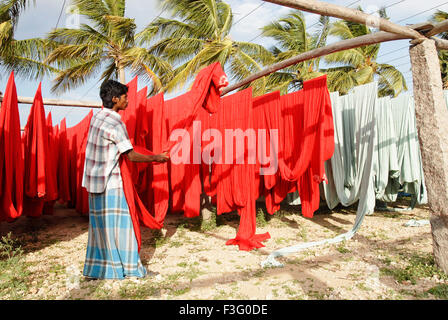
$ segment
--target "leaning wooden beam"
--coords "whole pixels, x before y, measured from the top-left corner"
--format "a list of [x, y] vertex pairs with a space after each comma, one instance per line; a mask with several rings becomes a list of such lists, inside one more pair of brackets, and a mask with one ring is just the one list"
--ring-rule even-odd
[[444, 32], [448, 31], [448, 20], [445, 20], [445, 21], [435, 24], [433, 28], [428, 32], [424, 33], [425, 36], [429, 38], [430, 37], [434, 36], [443, 32]]
[[[80, 101], [74, 100], [70, 100], [48, 99], [43, 99], [43, 102], [44, 106], [51, 106], [72, 107], [76, 107], [97, 108], [101, 108], [103, 104], [96, 102]], [[29, 97], [18, 97], [18, 103], [28, 104], [32, 104], [34, 99], [35, 98]], [[0, 102], [3, 101], [3, 96], [0, 96]]]
[[274, 64], [264, 69], [233, 85], [226, 87], [221, 91], [221, 95], [224, 95], [262, 77], [292, 65], [336, 52], [342, 51], [358, 47], [396, 40], [407, 39], [410, 37], [402, 35], [385, 32], [378, 32], [351, 39], [340, 41], [330, 45], [312, 50]]
[[432, 37], [431, 40], [432, 38], [435, 42], [436, 48], [440, 50], [448, 50], [448, 40], [441, 39], [436, 37]]
[[402, 35], [412, 39], [425, 38], [420, 33], [408, 27], [402, 26], [382, 18], [376, 17], [372, 20], [373, 16], [358, 10], [320, 1], [312, 0], [263, 0], [263, 1], [285, 6], [300, 10], [322, 15], [326, 16], [330, 16], [346, 20], [363, 24], [376, 23], [374, 25], [382, 31], [389, 32]]

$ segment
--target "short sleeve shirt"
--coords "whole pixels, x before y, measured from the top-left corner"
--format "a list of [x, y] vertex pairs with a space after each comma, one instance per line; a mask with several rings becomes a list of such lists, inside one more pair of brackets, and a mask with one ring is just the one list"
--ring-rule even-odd
[[93, 116], [90, 125], [87, 141], [85, 161], [82, 185], [90, 193], [103, 193], [106, 189], [122, 188], [122, 181], [119, 163], [119, 158], [121, 154], [134, 148], [133, 147], [130, 140], [125, 126], [119, 114], [111, 109], [104, 108]]

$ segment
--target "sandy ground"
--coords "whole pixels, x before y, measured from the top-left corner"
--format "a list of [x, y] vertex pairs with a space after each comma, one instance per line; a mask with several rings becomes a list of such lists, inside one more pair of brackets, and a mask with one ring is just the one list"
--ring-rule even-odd
[[[88, 218], [78, 215], [74, 210], [57, 206], [53, 216], [44, 216], [38, 219], [22, 218], [11, 224], [4, 223], [0, 224], [0, 235], [5, 235], [9, 232], [23, 244], [27, 269], [26, 289], [17, 294], [20, 299], [248, 299], [252, 300], [299, 299], [351, 299], [355, 300], [392, 299], [448, 299], [427, 292], [433, 287], [446, 288], [448, 280], [436, 272], [424, 272], [429, 268], [434, 268], [432, 258], [432, 242], [430, 226], [404, 227], [405, 223], [413, 219], [422, 220], [429, 219], [429, 211], [423, 206], [404, 212], [378, 212], [366, 217], [360, 230], [350, 241], [309, 249], [276, 259], [285, 265], [279, 268], [262, 268], [260, 264], [273, 250], [305, 242], [330, 238], [350, 230], [355, 219], [356, 207], [345, 208], [339, 207], [332, 211], [321, 209], [311, 220], [301, 216], [299, 207], [287, 207], [274, 215], [258, 220], [257, 233], [269, 232], [271, 237], [262, 248], [248, 252], [240, 251], [237, 246], [226, 246], [225, 242], [235, 236], [239, 221], [235, 212], [217, 217], [216, 227], [210, 229], [202, 228], [200, 218], [188, 219], [180, 215], [168, 214], [165, 223], [166, 231], [165, 235], [143, 228], [141, 257], [144, 264], [153, 275], [141, 280], [86, 280], [82, 275], [87, 240]], [[12, 299], [7, 295], [2, 299]]]

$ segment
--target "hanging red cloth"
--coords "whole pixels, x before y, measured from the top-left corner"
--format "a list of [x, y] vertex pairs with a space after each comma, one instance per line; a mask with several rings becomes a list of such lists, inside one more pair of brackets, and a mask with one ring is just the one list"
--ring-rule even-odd
[[[325, 75], [311, 80], [305, 81], [303, 85], [303, 90], [306, 96], [304, 104], [306, 119], [305, 117], [304, 136], [309, 137], [308, 133], [313, 130], [315, 134], [314, 140], [311, 136], [310, 140], [305, 139], [304, 148], [310, 148], [312, 151], [311, 163], [309, 167], [298, 181], [298, 191], [301, 199], [302, 209], [302, 214], [306, 217], [311, 218], [316, 210], [319, 208], [320, 198], [319, 184], [324, 181], [327, 182], [325, 174], [324, 162], [330, 159], [334, 152], [334, 128], [330, 96], [327, 87], [327, 79]], [[309, 111], [315, 109], [315, 113]], [[317, 132], [315, 129], [317, 125]]]
[[132, 144], [134, 145], [135, 134], [137, 119], [136, 120], [138, 106], [139, 107], [137, 95], [138, 87], [138, 78], [137, 76], [127, 84], [128, 90], [127, 94], [128, 98], [128, 107], [124, 110], [120, 110], [119, 113], [123, 122], [126, 126], [127, 132]]
[[[203, 107], [207, 112], [212, 113], [216, 112], [219, 108], [220, 102], [220, 89], [228, 84], [227, 78], [218, 61], [202, 69], [198, 74], [192, 86], [190, 91], [176, 98], [165, 101], [164, 116], [170, 135], [178, 129], [182, 130], [183, 134], [177, 137], [181, 139], [168, 141], [165, 145], [164, 150], [171, 150], [171, 155], [186, 152], [190, 153], [186, 158], [188, 163], [176, 163], [170, 162], [169, 168], [171, 199], [171, 210], [175, 212], [183, 211], [186, 217], [197, 217], [200, 213], [200, 206], [202, 190], [201, 179], [201, 170], [202, 166], [201, 151], [201, 135], [203, 131], [201, 127], [200, 115]], [[181, 144], [177, 141], [189, 141], [185, 148], [181, 148]]]
[[[185, 110], [180, 110], [183, 114], [185, 118], [182, 122], [182, 127], [188, 131], [193, 126], [193, 121], [201, 107], [204, 107], [211, 112], [216, 112], [218, 109], [220, 96], [219, 89], [228, 84], [227, 79], [219, 63], [214, 63], [200, 71], [194, 82], [191, 90], [183, 98], [186, 105]], [[140, 229], [140, 222], [150, 228], [158, 229], [162, 227], [166, 212], [159, 213], [156, 221], [148, 211], [139, 196], [134, 183], [132, 180], [133, 172], [128, 159], [124, 157], [120, 157], [120, 166], [125, 194], [129, 207], [138, 244], [140, 249], [141, 242]], [[135, 101], [137, 100], [137, 95], [132, 99], [134, 90], [130, 88], [128, 92], [128, 97], [129, 103], [125, 113], [123, 113], [125, 123], [130, 134], [131, 142], [135, 140], [135, 122], [132, 121], [137, 113]], [[163, 143], [163, 151], [168, 151], [177, 144], [171, 140]], [[150, 151], [140, 146], [134, 146], [134, 149], [138, 152], [145, 154], [154, 154]], [[137, 87], [136, 79], [127, 86]], [[131, 104], [130, 112], [126, 113]]]
[[58, 198], [58, 191], [57, 174], [59, 162], [58, 143], [58, 133], [59, 129], [57, 125], [53, 127], [52, 122], [52, 116], [51, 111], [48, 114], [46, 121], [48, 136], [48, 148], [49, 152], [47, 157], [48, 161], [46, 164], [47, 192], [45, 199], [43, 211], [44, 214], [53, 214], [53, 207], [55, 203]]
[[[169, 184], [168, 163], [161, 163], [152, 167], [151, 182], [151, 186], [147, 191], [148, 202], [153, 205], [152, 206], [156, 221], [163, 224], [164, 219], [169, 206]], [[150, 137], [148, 145], [149, 147], [154, 153], [159, 154], [165, 151], [164, 148], [168, 141], [167, 132], [167, 127], [165, 119], [165, 115], [164, 98], [162, 93], [161, 93], [147, 100], [148, 109], [150, 110], [151, 120]]]
[[186, 142], [185, 146], [181, 150], [173, 152], [175, 157], [186, 151], [186, 153], [185, 162], [177, 163], [170, 162], [169, 168], [171, 199], [171, 212], [183, 212], [185, 217], [195, 217], [200, 215], [200, 199], [202, 191], [200, 175], [200, 167], [201, 163], [199, 146], [199, 159], [194, 159], [194, 145], [198, 146], [201, 142], [196, 140], [196, 142], [193, 141], [194, 137], [201, 134], [201, 129], [195, 129], [200, 122], [195, 122], [195, 128], [191, 127], [186, 129], [185, 121], [190, 122], [185, 116], [195, 117], [198, 115], [191, 112], [195, 106], [189, 103], [188, 94], [185, 94], [165, 102], [165, 114], [169, 132], [173, 133], [177, 129], [182, 130], [180, 140]]
[[87, 138], [91, 119], [93, 115], [93, 110], [91, 110], [78, 124], [67, 129], [67, 136], [69, 147], [70, 177], [70, 205], [75, 208], [77, 212], [85, 215], [89, 214], [88, 194], [86, 190], [82, 185], [82, 179], [84, 167]]
[[[236, 237], [226, 242], [227, 245], [238, 245], [240, 250], [249, 251], [255, 248], [265, 247], [261, 242], [270, 238], [269, 233], [256, 235], [256, 192], [255, 187], [256, 149], [256, 140], [257, 136], [254, 130], [252, 107], [252, 89], [250, 88], [223, 98], [217, 121], [219, 131], [224, 134], [222, 150], [222, 163], [213, 166], [213, 173], [217, 178], [217, 214], [237, 210], [240, 217], [240, 223]], [[241, 130], [240, 138], [234, 139], [233, 135], [228, 135], [229, 129], [238, 136], [237, 130]], [[238, 141], [245, 142], [245, 146], [242, 150], [238, 145]], [[240, 139], [247, 133], [248, 138]]]
[[[219, 106], [220, 96], [219, 89], [228, 84], [227, 78], [219, 63], [214, 63], [200, 71], [194, 82], [190, 91], [180, 96], [165, 102], [165, 113], [168, 126], [168, 130], [171, 134], [177, 129], [183, 129], [187, 138], [183, 136], [178, 137], [182, 140], [186, 139], [190, 142], [182, 152], [188, 151], [189, 155], [186, 157], [188, 163], [180, 163], [176, 164], [170, 163], [170, 173], [172, 208], [173, 211], [183, 211], [186, 217], [194, 217], [200, 215], [200, 206], [202, 190], [200, 171], [202, 167], [201, 150], [201, 138], [202, 132], [200, 117], [201, 107], [204, 107], [208, 112], [213, 113], [217, 111]], [[180, 151], [175, 149], [171, 149], [172, 154]]]
[[49, 170], [51, 156], [48, 144], [49, 139], [41, 90], [41, 84], [39, 84], [30, 112], [27, 123], [25, 126], [23, 135], [25, 168], [24, 183], [25, 196], [24, 199], [24, 214], [27, 216], [38, 217], [42, 215], [44, 201], [48, 193], [48, 189], [50, 182]]
[[23, 211], [23, 180], [24, 164], [20, 130], [20, 119], [19, 115], [17, 93], [14, 78], [14, 73], [12, 72], [9, 77], [0, 110], [0, 221], [12, 221], [21, 215]]
[[70, 200], [70, 183], [69, 178], [70, 174], [69, 147], [67, 137], [66, 119], [64, 118], [60, 121], [60, 126], [58, 138], [58, 165], [57, 170], [58, 187], [59, 201], [62, 203], [68, 203]]
[[255, 172], [255, 180], [257, 188], [256, 193], [256, 198], [262, 195], [266, 195], [268, 191], [272, 189], [276, 184], [278, 174], [278, 133], [280, 129], [280, 124], [279, 120], [280, 110], [279, 106], [280, 100], [280, 92], [276, 91], [257, 97], [253, 98], [253, 110], [254, 128], [257, 132], [258, 136], [257, 143], [257, 166]]
[[326, 75], [311, 80], [305, 81], [303, 85], [303, 90], [282, 96], [280, 100], [280, 106], [281, 112], [279, 138], [279, 174], [275, 187], [266, 196], [266, 204], [270, 213], [275, 212], [288, 193], [298, 190], [301, 199], [302, 213], [305, 217], [312, 217], [319, 206], [319, 184], [325, 179], [324, 162], [332, 156], [334, 150], [333, 129], [333, 122], [331, 110], [331, 103], [326, 83]]
[[[130, 161], [126, 156], [121, 156], [119, 161], [123, 184], [123, 188], [128, 205], [138, 246], [138, 250], [140, 253], [141, 245], [141, 233], [140, 226], [141, 222], [145, 226], [152, 229], [161, 229], [162, 225], [156, 221], [147, 209], [138, 195], [135, 185], [131, 179], [132, 173], [130, 170]], [[153, 154], [144, 148], [134, 147], [134, 151], [144, 154]]]

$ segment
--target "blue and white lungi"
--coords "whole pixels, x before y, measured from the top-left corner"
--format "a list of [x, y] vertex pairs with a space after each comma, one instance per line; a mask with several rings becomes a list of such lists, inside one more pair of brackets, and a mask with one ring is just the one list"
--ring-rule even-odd
[[123, 189], [119, 188], [113, 189], [106, 189], [104, 193], [89, 193], [89, 224], [88, 241], [85, 264], [83, 272], [84, 276], [101, 279], [123, 279], [126, 277], [145, 277], [147, 272], [140, 259], [138, 251], [138, 246], [131, 218]]

